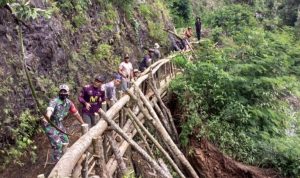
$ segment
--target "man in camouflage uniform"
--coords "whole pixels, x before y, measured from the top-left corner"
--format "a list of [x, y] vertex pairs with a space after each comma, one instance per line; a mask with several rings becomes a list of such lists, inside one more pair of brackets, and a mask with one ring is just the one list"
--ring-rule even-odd
[[[62, 121], [69, 113], [73, 115], [81, 124], [85, 124], [84, 123], [82, 119], [72, 101], [68, 99], [69, 93], [69, 87], [64, 84], [59, 86], [60, 91], [59, 92], [59, 96], [51, 100], [47, 109], [46, 117], [50, 120], [61, 130], [65, 132], [66, 132], [66, 130], [63, 125]], [[49, 140], [53, 150], [52, 159], [55, 163], [56, 162], [61, 158], [63, 151], [63, 145], [69, 143], [69, 140], [67, 135], [58, 130], [54, 127], [45, 119], [44, 118], [42, 124], [45, 132]]]

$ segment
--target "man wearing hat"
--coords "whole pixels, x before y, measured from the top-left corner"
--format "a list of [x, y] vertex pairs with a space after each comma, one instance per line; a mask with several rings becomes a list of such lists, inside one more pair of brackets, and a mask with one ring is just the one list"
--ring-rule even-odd
[[83, 87], [78, 98], [80, 103], [82, 103], [83, 107], [82, 109], [83, 117], [84, 121], [91, 127], [95, 125], [96, 123], [95, 116], [101, 107], [102, 106], [102, 102], [105, 101], [105, 92], [101, 87], [105, 80], [104, 76], [99, 75], [94, 78], [94, 81], [90, 84]]
[[69, 95], [69, 89], [68, 85], [64, 84], [59, 86], [59, 92], [58, 97], [55, 98], [51, 100], [48, 107], [47, 106], [47, 111], [46, 115], [47, 119], [52, 121], [55, 126], [61, 130], [58, 130], [54, 127], [45, 119], [43, 119], [42, 124], [44, 130], [47, 136], [48, 137], [53, 150], [52, 159], [56, 163], [61, 157], [63, 153], [63, 145], [67, 145], [69, 142], [68, 136], [62, 132], [66, 132], [66, 130], [63, 125], [62, 121], [69, 113], [73, 115], [81, 124], [85, 124], [72, 101], [68, 99]]
[[120, 85], [122, 78], [119, 74], [115, 74], [113, 80], [105, 84], [104, 83], [104, 87], [105, 93], [106, 101], [109, 107], [110, 107], [117, 101], [116, 92], [116, 87], [118, 87]]
[[140, 77], [141, 73], [138, 69], [134, 69], [133, 73], [134, 71], [134, 80], [136, 80]]
[[118, 71], [122, 78], [121, 88], [124, 92], [125, 91], [129, 88], [129, 83], [133, 78], [133, 66], [131, 62], [129, 60], [129, 56], [127, 53], [124, 57], [124, 61], [119, 65], [119, 69]]

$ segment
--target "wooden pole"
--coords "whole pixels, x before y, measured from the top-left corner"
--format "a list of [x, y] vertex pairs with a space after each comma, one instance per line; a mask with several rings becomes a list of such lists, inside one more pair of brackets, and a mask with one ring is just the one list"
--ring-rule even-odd
[[158, 161], [158, 162], [161, 166], [167, 173], [168, 174], [172, 177], [172, 176], [167, 166], [164, 162], [163, 159], [159, 158]]
[[[119, 125], [122, 129], [123, 127], [125, 122], [124, 117], [124, 112], [122, 108], [119, 112]], [[123, 95], [123, 91], [119, 91], [118, 94], [118, 99], [120, 99]]]
[[163, 126], [154, 110], [151, 106], [150, 102], [148, 100], [138, 87], [135, 86], [136, 91], [137, 91], [146, 107], [149, 111], [150, 113], [153, 117], [152, 123], [156, 129], [161, 135], [163, 140], [167, 143], [179, 159], [184, 166], [185, 166], [189, 173], [191, 177], [195, 178], [199, 178], [196, 172], [192, 166], [184, 155], [173, 141]]
[[98, 175], [103, 178], [109, 178], [106, 167], [105, 157], [104, 156], [103, 141], [103, 137], [95, 137], [97, 138], [93, 138], [92, 143], [93, 143], [94, 151], [94, 156], [96, 165], [95, 166], [95, 171], [96, 175]]
[[116, 142], [113, 138], [112, 136], [112, 132], [108, 132], [106, 135], [106, 137], [107, 137], [113, 151], [116, 159], [118, 163], [120, 175], [121, 178], [125, 175], [127, 170], [126, 165], [123, 159]]
[[72, 172], [72, 178], [77, 178], [81, 176], [82, 164], [83, 161], [85, 160], [86, 156], [87, 155], [83, 154], [74, 167], [73, 171]]
[[[135, 128], [143, 141], [148, 152], [153, 159], [155, 159], [155, 157], [148, 143], [146, 138], [143, 134], [141, 130], [137, 124], [134, 120], [131, 115], [129, 115], [129, 119], [133, 122]], [[128, 114], [128, 110], [124, 110], [127, 112]], [[132, 114], [134, 114], [133, 111]]]
[[169, 66], [166, 66], [170, 63], [166, 63], [165, 65], [164, 63], [164, 79], [166, 83], [167, 81], [167, 77], [168, 73], [167, 72], [167, 67]]
[[108, 124], [112, 126], [113, 129], [129, 143], [144, 159], [158, 172], [159, 172], [161, 176], [167, 178], [171, 178], [158, 164], [158, 163], [154, 161], [144, 149], [143, 149], [134, 141], [117, 125], [114, 121], [109, 119], [106, 114], [101, 108], [100, 111], [100, 112], [104, 119]]
[[[131, 91], [127, 90], [127, 92], [132, 99], [137, 102], [138, 105], [140, 109], [143, 114], [149, 121], [153, 122], [154, 119], [153, 118], [149, 113], [147, 109], [145, 108], [144, 107], [142, 101], [140, 101], [137, 97], [140, 95], [134, 95]], [[181, 162], [177, 157], [177, 156], [174, 152], [169, 145], [169, 144], [166, 143], [164, 139], [162, 139], [167, 148], [172, 155], [175, 161], [180, 168], [181, 168]]]
[[171, 132], [176, 143], [179, 143], [179, 138], [177, 130], [175, 125], [174, 120], [169, 109], [166, 106], [162, 100], [160, 96], [153, 80], [153, 76], [148, 77], [153, 81], [151, 82], [150, 80], [149, 85], [150, 87], [154, 93], [158, 100], [158, 101], [162, 108], [164, 112], [165, 114], [166, 112], [166, 116], [168, 119], [172, 129], [172, 132]]
[[138, 126], [138, 127], [142, 129], [143, 131], [152, 142], [162, 153], [167, 159], [168, 161], [181, 178], [185, 178], [184, 174], [181, 171], [175, 163], [167, 152], [154, 137], [144, 126], [142, 122], [138, 119], [130, 109], [126, 109], [129, 115], [134, 121]]
[[[92, 143], [92, 138], [102, 135], [109, 125], [102, 118], [95, 126], [90, 129], [88, 133], [79, 138], [68, 150], [63, 156], [57, 163], [50, 173], [48, 177], [50, 178], [57, 177], [66, 177], [70, 176], [79, 159], [80, 159], [86, 150]], [[116, 115], [130, 99], [129, 95], [125, 95], [117, 102], [106, 112], [110, 119], [113, 119]], [[153, 72], [157, 71], [162, 65], [170, 61], [171, 58], [176, 55], [172, 55], [167, 58], [158, 61], [153, 64]], [[139, 85], [148, 78], [148, 75], [144, 75], [150, 71], [147, 68], [142, 74], [135, 82], [138, 86]], [[168, 82], [161, 86], [160, 91], [165, 91], [168, 84]], [[108, 171], [111, 173], [115, 170], [115, 160], [114, 162], [114, 168]], [[128, 146], [124, 146], [124, 150]], [[133, 91], [133, 88], [129, 89]]]
[[[81, 172], [82, 178], [88, 178], [88, 154], [89, 154], [87, 150], [86, 153], [85, 151], [86, 156], [83, 162], [82, 163], [82, 170]], [[88, 125], [89, 124], [83, 124], [81, 125], [81, 129], [82, 135], [83, 135], [87, 133], [89, 128]]]
[[157, 113], [161, 119], [162, 122], [165, 128], [170, 135], [172, 135], [173, 131], [172, 133], [171, 127], [167, 119], [159, 107], [157, 103], [154, 103], [154, 107]]

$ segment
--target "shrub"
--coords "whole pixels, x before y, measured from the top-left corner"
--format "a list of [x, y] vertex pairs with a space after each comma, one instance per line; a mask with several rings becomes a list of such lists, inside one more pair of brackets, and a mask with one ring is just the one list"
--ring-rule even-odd
[[[284, 27], [280, 30], [267, 31], [250, 17], [251, 11], [246, 7], [236, 5], [219, 10], [207, 20], [212, 22], [211, 26], [214, 30], [212, 37], [215, 40], [222, 41], [221, 48], [216, 48], [213, 41], [209, 40], [204, 41], [196, 53], [197, 57], [193, 63], [189, 62], [178, 56], [174, 59], [175, 63], [184, 70], [183, 74], [171, 83], [171, 89], [178, 97], [184, 112], [182, 118], [180, 138], [183, 144], [187, 144], [191, 135], [197, 138], [205, 137], [217, 145], [227, 154], [237, 159], [249, 163], [266, 167], [274, 167], [281, 171], [283, 175], [290, 177], [298, 177], [300, 169], [299, 165], [300, 149], [296, 144], [300, 138], [299, 132], [300, 112], [293, 110], [285, 98], [289, 96], [300, 97], [299, 67], [300, 55], [299, 49], [300, 44], [295, 36], [294, 29]], [[246, 17], [240, 24], [240, 17]], [[227, 22], [220, 20], [226, 16]]]
[[19, 124], [18, 128], [12, 130], [13, 138], [14, 138], [15, 146], [11, 147], [7, 150], [5, 149], [1, 151], [0, 155], [2, 155], [2, 160], [0, 161], [4, 161], [2, 165], [0, 166], [5, 166], [9, 161], [13, 160], [15, 162], [14, 163], [22, 165], [23, 164], [20, 160], [21, 157], [27, 154], [31, 154], [33, 163], [37, 158], [35, 153], [36, 147], [32, 139], [32, 136], [36, 133], [36, 129], [38, 125], [37, 120], [34, 116], [30, 114], [29, 110], [26, 110], [20, 115], [19, 120]]
[[232, 5], [230, 6], [226, 6], [222, 8], [212, 12], [208, 14], [204, 20], [204, 23], [208, 25], [210, 27], [215, 28], [217, 27], [222, 28], [223, 32], [227, 34], [228, 35], [232, 35], [244, 29], [245, 28], [250, 28], [250, 29], [256, 25], [256, 20], [255, 22], [254, 14], [248, 6], [236, 5]]

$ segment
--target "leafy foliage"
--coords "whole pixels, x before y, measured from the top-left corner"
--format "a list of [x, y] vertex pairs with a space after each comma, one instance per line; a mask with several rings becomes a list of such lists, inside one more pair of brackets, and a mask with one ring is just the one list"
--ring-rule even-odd
[[38, 18], [39, 16], [43, 16], [47, 18], [50, 18], [52, 13], [51, 9], [47, 10], [42, 9], [33, 7], [30, 5], [30, 1], [23, 0], [19, 2], [12, 3], [9, 5], [12, 9], [14, 14], [20, 19], [27, 20], [32, 20]]
[[36, 118], [32, 115], [30, 114], [29, 110], [26, 110], [20, 115], [19, 120], [19, 127], [15, 129], [12, 130], [13, 137], [15, 142], [15, 147], [11, 147], [10, 149], [5, 149], [1, 150], [0, 155], [1, 155], [5, 158], [4, 160], [5, 162], [0, 166], [5, 166], [8, 162], [9, 161], [13, 159], [15, 164], [16, 163], [21, 165], [23, 164], [20, 160], [21, 156], [23, 156], [27, 154], [31, 154], [33, 163], [36, 159], [36, 155], [35, 153], [36, 147], [31, 137], [35, 134], [37, 125]]
[[176, 25], [176, 26], [181, 27], [189, 23], [191, 19], [191, 9], [190, 0], [168, 0], [169, 6], [170, 7], [173, 20]]
[[300, 135], [295, 129], [296, 123], [299, 123], [299, 111], [293, 109], [286, 98], [293, 96], [299, 99], [300, 76], [298, 72], [299, 67], [300, 44], [294, 34], [294, 29], [286, 27], [280, 30], [266, 31], [263, 24], [261, 25], [251, 16], [252, 12], [250, 8], [239, 5], [232, 5], [215, 11], [205, 20], [213, 29], [212, 39], [220, 42], [222, 48], [215, 48], [215, 41], [207, 40], [203, 42], [197, 54], [197, 59], [192, 63], [181, 56], [175, 57], [174, 62], [184, 69], [184, 74], [172, 82], [172, 90], [179, 96], [179, 101], [184, 109], [182, 129], [180, 136], [182, 143], [187, 144], [191, 134], [197, 138], [206, 137], [219, 146], [224, 152], [237, 159], [253, 164], [278, 168], [285, 176], [296, 177], [300, 172], [300, 159], [300, 147], [295, 145], [299, 141]]
[[234, 5], [230, 6], [226, 6], [208, 14], [206, 19], [205, 17], [205, 21], [210, 27], [214, 27], [214, 28], [218, 27], [222, 28], [222, 31], [228, 35], [234, 34], [240, 31], [244, 28], [251, 28], [256, 25], [256, 22], [254, 18], [253, 13], [249, 7], [245, 7], [241, 5]]

